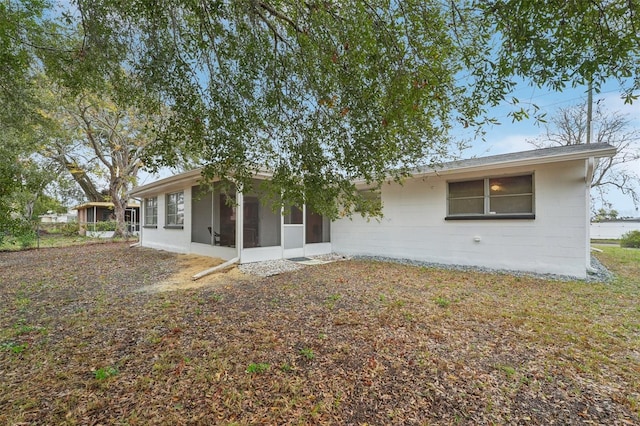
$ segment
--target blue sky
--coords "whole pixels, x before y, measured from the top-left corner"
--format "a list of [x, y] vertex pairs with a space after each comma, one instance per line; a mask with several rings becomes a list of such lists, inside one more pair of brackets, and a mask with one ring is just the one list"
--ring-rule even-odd
[[[511, 105], [505, 105], [497, 107], [490, 111], [490, 115], [496, 118], [501, 124], [487, 127], [484, 140], [478, 139], [470, 140], [470, 147], [461, 154], [463, 158], [475, 157], [530, 150], [536, 148], [527, 141], [535, 139], [543, 134], [544, 128], [532, 118], [514, 123], [507, 114], [515, 108]], [[532, 87], [522, 84], [509, 97], [513, 96], [519, 99], [522, 107], [529, 103], [535, 104], [550, 118], [560, 108], [565, 108], [585, 102], [587, 98], [585, 87], [578, 87], [574, 89], [568, 89], [560, 93]], [[594, 93], [594, 103], [599, 100], [601, 105], [608, 111], [621, 113], [626, 115], [630, 122], [629, 130], [640, 129], [640, 99], [631, 105], [625, 104], [620, 95], [621, 91], [617, 85], [611, 84], [605, 86], [599, 94]], [[607, 200], [621, 216], [630, 217], [639, 217], [640, 213], [635, 207], [630, 197], [622, 194], [618, 190], [611, 189], [608, 193]], [[166, 177], [173, 174], [167, 170], [162, 170], [159, 176], [152, 176], [141, 172], [139, 184], [143, 184], [151, 182], [159, 177]], [[626, 165], [640, 177], [640, 160]], [[453, 137], [471, 138], [461, 131], [457, 136], [454, 132]], [[640, 142], [636, 148], [640, 149]]]
[[[543, 134], [545, 128], [535, 124], [534, 118], [514, 123], [506, 114], [515, 107], [507, 105], [494, 108], [491, 112], [493, 116], [499, 120], [501, 124], [488, 127], [484, 140], [471, 140], [471, 148], [463, 152], [463, 157], [483, 156], [528, 150], [535, 148], [526, 141], [535, 139]], [[532, 87], [523, 84], [514, 91], [512, 95], [519, 99], [521, 104], [530, 103], [536, 104], [542, 112], [546, 112], [548, 120], [560, 108], [565, 108], [585, 102], [587, 98], [586, 87], [570, 88], [560, 93]], [[620, 95], [621, 91], [617, 84], [607, 84], [600, 93], [594, 93], [593, 97], [594, 103], [599, 100], [606, 111], [617, 112], [626, 115], [630, 123], [628, 130], [640, 129], [640, 99], [631, 105], [625, 104]], [[621, 216], [640, 216], [640, 212], [635, 207], [631, 198], [622, 194], [618, 191], [611, 189], [608, 195], [608, 200]], [[628, 164], [628, 168], [640, 176], [640, 160]], [[635, 148], [640, 150], [640, 142]]]
[[[462, 153], [463, 158], [529, 150], [534, 148], [528, 141], [542, 135], [544, 128], [535, 124], [535, 120], [531, 119], [513, 123], [508, 115], [509, 111], [513, 110], [513, 106], [505, 105], [493, 109], [489, 114], [499, 120], [501, 124], [488, 127], [484, 140], [471, 140], [471, 147]], [[517, 97], [523, 106], [530, 104], [535, 104], [550, 117], [560, 108], [576, 105], [586, 100], [586, 87], [570, 88], [560, 93], [533, 87], [523, 83], [508, 97]], [[594, 94], [594, 101], [601, 100], [607, 110], [628, 115], [630, 122], [630, 129], [640, 129], [640, 99], [631, 105], [625, 105], [620, 96], [621, 91], [619, 85], [611, 83], [604, 86], [599, 94]], [[639, 217], [640, 213], [630, 198], [614, 190], [610, 190], [608, 200], [621, 215]], [[159, 177], [171, 176], [171, 171], [163, 170], [159, 176], [152, 176], [142, 172], [139, 180], [140, 184], [148, 183]], [[78, 12], [74, 5], [67, 0], [60, 0], [57, 7], [61, 10], [70, 10]], [[626, 166], [640, 177], [640, 161], [636, 161]], [[468, 138], [469, 136], [461, 132], [459, 137]], [[636, 148], [640, 149], [640, 141]]]

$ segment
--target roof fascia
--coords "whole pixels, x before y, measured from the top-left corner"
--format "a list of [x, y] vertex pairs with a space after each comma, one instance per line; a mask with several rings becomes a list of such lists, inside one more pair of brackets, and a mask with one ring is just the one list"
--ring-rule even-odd
[[526, 167], [534, 165], [581, 160], [592, 158], [596, 158], [607, 157], [615, 155], [616, 151], [615, 147], [571, 153], [566, 153], [536, 157], [511, 160], [501, 160], [480, 164], [457, 167], [447, 167], [446, 163], [442, 169], [433, 169], [412, 174], [412, 177], [419, 177], [443, 175], [458, 173], [489, 171], [497, 168], [520, 167]]
[[[187, 185], [198, 184], [202, 177], [202, 169], [200, 168], [186, 172], [159, 180], [136, 188], [129, 192], [129, 196], [135, 196], [139, 197], [151, 194], [162, 193], [168, 190], [183, 188]], [[261, 171], [254, 174], [254, 178], [263, 180], [268, 179], [273, 175], [265, 171]], [[214, 182], [219, 179], [215, 178]]]
[[[411, 174], [412, 178], [474, 172], [481, 172], [493, 170], [499, 168], [522, 167], [544, 164], [613, 156], [617, 151], [615, 147], [610, 146], [602, 148], [589, 150], [583, 150], [571, 153], [563, 153], [518, 159], [502, 159], [498, 158], [490, 162], [465, 166], [455, 166], [456, 162], [446, 163], [440, 168], [434, 168], [427, 170], [419, 170]], [[163, 193], [168, 190], [183, 188], [188, 184], [195, 184], [200, 180], [203, 169], [199, 168], [147, 184], [133, 189], [128, 195], [140, 197], [151, 194]], [[254, 174], [256, 179], [269, 179], [273, 174], [262, 170]], [[354, 184], [361, 187], [367, 186], [363, 180], [354, 180]]]
[[[113, 202], [87, 202], [80, 205], [71, 208], [71, 210], [77, 210], [90, 208], [94, 207], [98, 207], [113, 208], [115, 207]], [[133, 203], [125, 202], [125, 208], [137, 208], [141, 207], [139, 203]]]
[[160, 193], [172, 189], [184, 187], [188, 183], [197, 183], [201, 177], [201, 169], [196, 169], [172, 176], [132, 189], [129, 193], [130, 196], [142, 196], [154, 193]]

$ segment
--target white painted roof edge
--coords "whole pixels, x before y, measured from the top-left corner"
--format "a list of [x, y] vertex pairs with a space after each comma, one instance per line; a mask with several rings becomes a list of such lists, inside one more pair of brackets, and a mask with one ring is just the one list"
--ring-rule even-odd
[[[139, 197], [151, 194], [160, 193], [170, 190], [183, 188], [187, 184], [194, 185], [200, 182], [202, 175], [202, 167], [172, 176], [144, 185], [133, 188], [129, 193], [130, 196]], [[260, 179], [267, 179], [271, 176], [269, 173], [261, 171], [255, 174], [255, 178]]]
[[[616, 147], [607, 144], [574, 145], [539, 149], [460, 160], [445, 163], [438, 166], [427, 166], [416, 169], [410, 176], [416, 178], [427, 176], [440, 175], [464, 172], [484, 171], [497, 168], [518, 167], [591, 158], [611, 157], [617, 152]], [[200, 181], [202, 169], [200, 168], [169, 177], [131, 189], [129, 195], [138, 197], [150, 194], [163, 192], [167, 190], [183, 188], [186, 183], [195, 184]], [[271, 174], [262, 171], [256, 174], [256, 178], [268, 179]], [[363, 181], [355, 181], [358, 186], [363, 185]]]
[[609, 144], [582, 144], [568, 146], [547, 148], [468, 159], [448, 162], [438, 166], [421, 168], [410, 174], [414, 177], [489, 170], [497, 168], [514, 167], [534, 165], [594, 158], [609, 157], [615, 155], [617, 149]]

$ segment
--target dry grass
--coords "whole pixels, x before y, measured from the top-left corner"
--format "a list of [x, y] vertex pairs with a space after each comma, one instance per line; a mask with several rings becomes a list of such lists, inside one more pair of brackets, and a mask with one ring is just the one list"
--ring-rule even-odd
[[[640, 420], [640, 250], [606, 248], [600, 259], [619, 275], [614, 284], [557, 282], [506, 275], [446, 271], [373, 262], [349, 261], [311, 267], [267, 279], [244, 276], [235, 269], [208, 278], [193, 289], [186, 273], [179, 275], [179, 263], [191, 265], [192, 271], [205, 265], [198, 259], [117, 244], [0, 254], [0, 424], [430, 424], [637, 424]], [[172, 288], [174, 292], [139, 291]]]
[[[27, 237], [25, 241], [15, 237], [6, 236], [0, 240], [0, 252], [15, 251], [21, 251], [33, 249], [50, 248], [65, 247], [77, 245], [100, 244], [109, 244], [113, 242], [114, 238], [93, 238], [76, 234], [68, 235], [57, 233], [43, 233], [38, 237], [34, 235], [31, 237]], [[115, 241], [122, 242], [128, 242], [131, 244], [136, 243], [138, 239], [135, 235], [126, 239], [116, 237]]]

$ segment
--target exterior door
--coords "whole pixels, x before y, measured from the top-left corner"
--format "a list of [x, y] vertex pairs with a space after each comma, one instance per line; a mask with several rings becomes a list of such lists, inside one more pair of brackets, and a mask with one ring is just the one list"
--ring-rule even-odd
[[243, 225], [243, 248], [248, 248], [257, 247], [260, 245], [259, 238], [259, 202], [257, 197], [243, 197], [244, 213], [242, 225]]
[[284, 217], [283, 232], [283, 257], [287, 258], [304, 257], [304, 242], [305, 237], [304, 232], [304, 210], [296, 206], [291, 206], [286, 213]]

